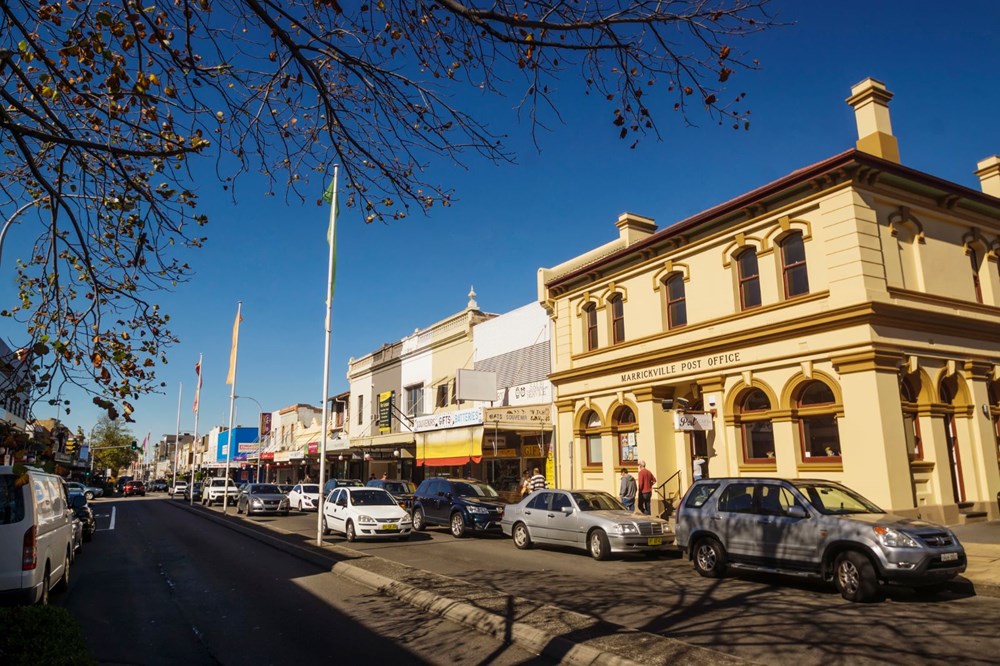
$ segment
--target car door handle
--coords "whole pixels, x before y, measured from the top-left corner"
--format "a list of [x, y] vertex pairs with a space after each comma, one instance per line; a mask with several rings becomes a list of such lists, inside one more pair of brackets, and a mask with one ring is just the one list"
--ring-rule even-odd
[[527, 510], [525, 510], [524, 513], [526, 515], [532, 515], [532, 512]]

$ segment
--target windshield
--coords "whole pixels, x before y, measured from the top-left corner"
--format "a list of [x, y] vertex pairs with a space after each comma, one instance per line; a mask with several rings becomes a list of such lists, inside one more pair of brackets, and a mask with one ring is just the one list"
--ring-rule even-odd
[[413, 484], [406, 482], [383, 482], [384, 489], [393, 494], [413, 494], [415, 491]]
[[281, 494], [281, 492], [277, 486], [272, 484], [261, 484], [257, 485], [251, 486], [250, 494]]
[[581, 511], [621, 510], [625, 510], [621, 503], [608, 493], [600, 492], [573, 492], [572, 496]]
[[386, 491], [379, 489], [364, 489], [351, 492], [352, 503], [356, 506], [390, 506], [396, 504], [395, 500]]
[[825, 515], [851, 514], [882, 514], [884, 511], [857, 493], [843, 486], [821, 483], [797, 482], [795, 486], [808, 500], [813, 507]]
[[494, 489], [487, 484], [463, 482], [452, 482], [454, 494], [467, 497], [499, 497]]
[[302, 486], [302, 493], [319, 494], [319, 486], [314, 484], [306, 485]]

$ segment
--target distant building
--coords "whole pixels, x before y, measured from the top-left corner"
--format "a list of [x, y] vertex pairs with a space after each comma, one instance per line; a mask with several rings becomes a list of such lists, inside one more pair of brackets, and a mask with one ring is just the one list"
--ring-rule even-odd
[[21, 350], [13, 350], [0, 338], [0, 420], [8, 424], [16, 430], [22, 432], [27, 432], [27, 425], [32, 420], [31, 409], [31, 392], [32, 380], [28, 358]]
[[857, 146], [661, 230], [652, 219], [625, 213], [618, 219], [618, 239], [539, 274], [539, 300], [552, 318], [554, 347], [552, 381], [556, 391], [559, 485], [617, 491], [619, 468], [634, 469], [642, 458], [674, 499], [691, 483], [694, 457], [703, 457], [706, 476], [760, 476], [824, 478], [844, 482], [888, 510], [951, 523], [983, 513], [998, 517], [1000, 405], [1000, 158], [993, 156], [978, 164], [981, 192], [902, 166], [887, 107], [892, 96], [882, 83], [869, 78], [854, 87], [848, 102], [855, 110], [859, 136]]

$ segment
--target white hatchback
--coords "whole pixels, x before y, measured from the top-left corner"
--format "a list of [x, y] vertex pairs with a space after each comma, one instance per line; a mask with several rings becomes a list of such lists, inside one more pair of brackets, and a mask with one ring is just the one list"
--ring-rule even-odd
[[322, 523], [324, 535], [333, 532], [343, 533], [348, 541], [354, 541], [359, 538], [393, 538], [403, 541], [408, 539], [412, 531], [412, 521], [408, 512], [399, 506], [395, 499], [384, 489], [365, 487], [338, 487], [331, 491], [323, 505], [323, 516]]
[[301, 483], [296, 485], [287, 493], [289, 508], [294, 508], [301, 512], [307, 510], [317, 510], [319, 505], [320, 493], [319, 484]]

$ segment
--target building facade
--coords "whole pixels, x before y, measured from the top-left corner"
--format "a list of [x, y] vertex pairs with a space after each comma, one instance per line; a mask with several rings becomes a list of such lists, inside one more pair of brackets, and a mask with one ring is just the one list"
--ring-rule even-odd
[[848, 102], [855, 110], [859, 136], [856, 147], [661, 230], [651, 219], [625, 213], [618, 220], [619, 239], [539, 274], [539, 299], [553, 323], [553, 371], [559, 438], [557, 459], [562, 485], [617, 491], [619, 470], [644, 459], [662, 486], [653, 497], [658, 509], [684, 491], [698, 469], [710, 476], [761, 476], [825, 478], [845, 483], [890, 511], [952, 523], [979, 511], [997, 517], [996, 497], [1000, 487], [1000, 271], [1000, 159], [993, 157], [978, 164], [981, 192], [902, 166], [889, 118], [890, 94], [882, 83], [868, 78], [853, 88]]

